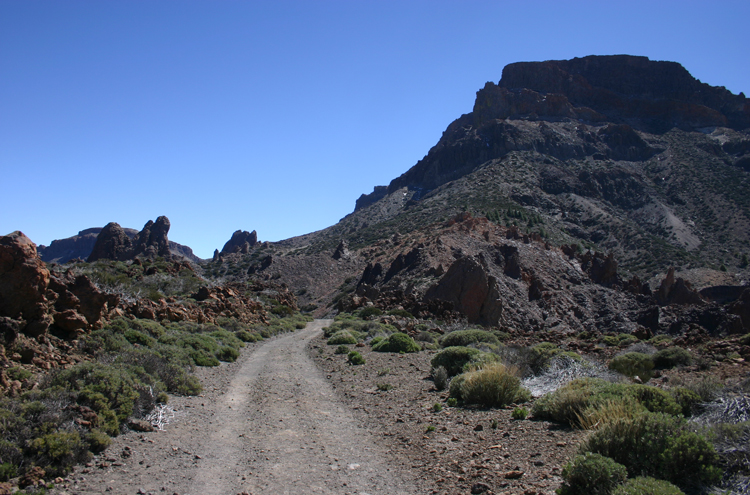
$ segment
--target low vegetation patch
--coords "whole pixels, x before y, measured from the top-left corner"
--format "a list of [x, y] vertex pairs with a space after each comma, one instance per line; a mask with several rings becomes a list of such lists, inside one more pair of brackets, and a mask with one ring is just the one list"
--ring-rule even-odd
[[626, 467], [605, 456], [588, 452], [577, 456], [569, 463], [564, 466], [562, 476], [565, 482], [558, 492], [561, 495], [580, 495], [584, 494], [597, 495], [609, 495], [618, 485], [627, 479], [627, 471]]
[[521, 381], [512, 370], [499, 363], [489, 363], [478, 369], [461, 374], [451, 380], [450, 389], [450, 396], [462, 401], [467, 404], [475, 404], [486, 407], [501, 407], [516, 402], [524, 402], [530, 399], [530, 393], [521, 386]]
[[702, 436], [690, 430], [685, 419], [668, 414], [645, 412], [633, 418], [623, 418], [607, 422], [592, 434], [581, 446], [581, 451], [597, 453], [610, 458], [626, 467], [631, 476], [646, 475], [666, 480], [683, 488], [717, 481], [721, 474], [718, 464], [718, 456], [713, 446]]
[[[160, 323], [150, 320], [118, 318], [80, 340], [81, 349], [92, 356], [92, 360], [50, 373], [40, 381], [38, 387], [19, 396], [0, 398], [0, 481], [23, 475], [34, 466], [42, 468], [48, 477], [65, 476], [75, 464], [87, 461], [92, 454], [104, 450], [110, 442], [110, 437], [118, 434], [130, 418], [145, 418], [157, 403], [166, 403], [169, 394], [194, 395], [201, 393], [201, 383], [190, 372], [194, 366], [218, 365], [220, 361], [235, 361], [244, 342], [259, 340], [303, 326], [312, 318], [294, 315], [284, 318], [273, 316], [269, 325], [259, 325], [249, 328], [232, 319], [220, 319], [220, 325], [180, 322]], [[30, 373], [19, 367], [8, 375], [29, 379]]]
[[467, 330], [459, 330], [451, 332], [443, 336], [439, 341], [441, 347], [466, 346], [473, 344], [483, 343], [495, 345], [499, 345], [500, 343], [499, 339], [492, 333], [488, 331], [477, 329], [471, 329]]
[[373, 345], [372, 350], [376, 352], [384, 352], [407, 353], [419, 352], [422, 348], [411, 337], [404, 333], [396, 332], [385, 338]]

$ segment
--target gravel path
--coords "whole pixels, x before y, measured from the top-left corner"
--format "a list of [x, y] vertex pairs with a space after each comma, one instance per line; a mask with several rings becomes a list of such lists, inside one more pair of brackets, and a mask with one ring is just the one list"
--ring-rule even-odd
[[175, 417], [164, 431], [142, 434], [132, 432], [117, 438], [105, 453], [72, 475], [61, 493], [175, 493], [181, 495], [250, 493], [297, 494], [301, 493], [402, 494], [419, 493], [408, 473], [402, 472], [392, 456], [340, 401], [326, 378], [307, 354], [307, 346], [331, 320], [316, 320], [299, 332], [279, 337], [245, 351], [237, 362], [212, 369], [198, 370], [206, 392], [202, 397], [173, 399]]

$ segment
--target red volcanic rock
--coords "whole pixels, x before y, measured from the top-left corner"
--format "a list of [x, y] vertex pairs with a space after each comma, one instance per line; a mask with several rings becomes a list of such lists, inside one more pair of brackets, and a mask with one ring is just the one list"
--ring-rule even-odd
[[692, 289], [690, 283], [681, 278], [675, 278], [675, 270], [672, 266], [668, 272], [666, 277], [662, 280], [660, 287], [655, 295], [658, 303], [661, 305], [678, 304], [682, 305], [689, 304], [705, 304], [699, 293]]
[[17, 231], [6, 236], [0, 237], [0, 315], [9, 317], [13, 319], [26, 321], [21, 330], [25, 334], [35, 337], [45, 333], [52, 320], [47, 313], [47, 299], [45, 295], [50, 279], [50, 274], [45, 265], [37, 255], [36, 247], [32, 241], [21, 232]]
[[435, 300], [448, 302], [452, 303], [455, 309], [466, 316], [469, 322], [476, 323], [496, 324], [502, 313], [502, 303], [499, 297], [494, 277], [489, 276], [483, 266], [474, 257], [464, 257], [455, 262], [437, 284], [429, 288], [425, 294], [424, 299], [427, 302]]
[[132, 242], [120, 225], [114, 222], [109, 222], [102, 230], [97, 237], [94, 248], [86, 261], [91, 262], [101, 259], [106, 259], [123, 260], [128, 258], [132, 251]]
[[109, 259], [123, 261], [135, 258], [137, 256], [142, 256], [148, 258], [163, 257], [167, 259], [171, 258], [170, 245], [167, 235], [170, 228], [170, 222], [166, 216], [159, 216], [155, 222], [150, 220], [145, 224], [143, 229], [131, 239], [120, 225], [114, 222], [107, 224], [98, 235], [93, 249], [87, 261], [91, 262], [101, 259]]

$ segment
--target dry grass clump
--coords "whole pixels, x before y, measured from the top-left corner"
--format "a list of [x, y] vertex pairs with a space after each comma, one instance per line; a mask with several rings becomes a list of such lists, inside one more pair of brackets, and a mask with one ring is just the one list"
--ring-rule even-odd
[[485, 364], [482, 368], [464, 373], [456, 377], [451, 381], [450, 392], [451, 396], [461, 400], [467, 404], [475, 404], [487, 407], [501, 407], [516, 402], [524, 402], [530, 398], [530, 393], [522, 386], [516, 370], [509, 368], [500, 363], [495, 362]]

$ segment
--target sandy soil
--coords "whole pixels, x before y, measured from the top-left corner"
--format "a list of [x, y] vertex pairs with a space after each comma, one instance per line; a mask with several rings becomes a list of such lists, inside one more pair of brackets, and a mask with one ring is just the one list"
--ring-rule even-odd
[[201, 397], [174, 397], [170, 404], [176, 413], [163, 431], [124, 434], [115, 439], [111, 447], [87, 466], [79, 468], [53, 491], [57, 494], [127, 494], [166, 493], [184, 495], [250, 493], [296, 494], [300, 493], [403, 494], [422, 493], [414, 484], [414, 477], [388, 450], [387, 444], [374, 436], [339, 398], [326, 376], [318, 369], [306, 350], [310, 341], [318, 337], [328, 320], [317, 320], [299, 332], [279, 337], [244, 350], [238, 362], [197, 370], [205, 391]]

